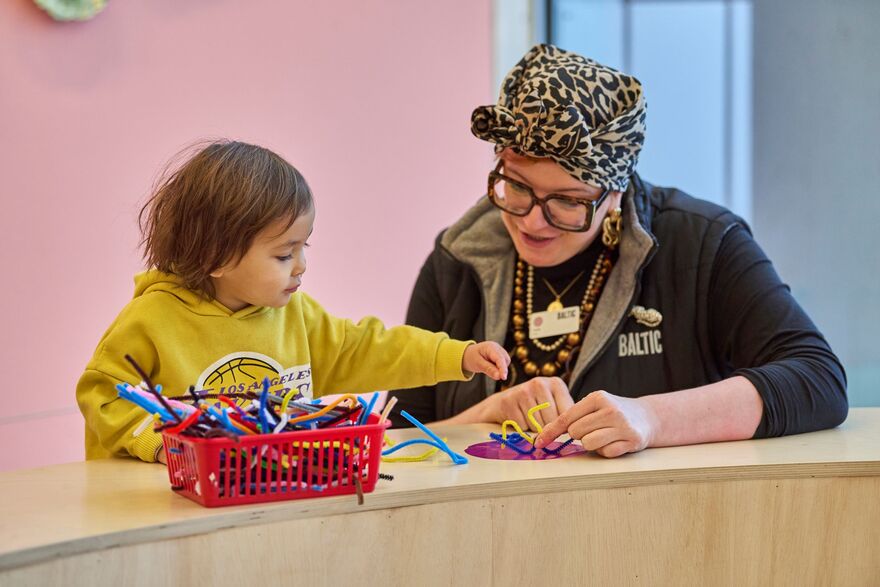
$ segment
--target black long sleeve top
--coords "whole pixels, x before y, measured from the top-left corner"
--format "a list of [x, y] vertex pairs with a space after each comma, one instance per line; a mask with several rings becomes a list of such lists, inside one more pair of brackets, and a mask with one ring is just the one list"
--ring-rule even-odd
[[[754, 437], [769, 437], [834, 427], [844, 421], [848, 409], [845, 371], [824, 338], [791, 294], [751, 234], [745, 222], [722, 207], [689, 196], [675, 189], [653, 187], [636, 176], [624, 200], [624, 237], [618, 261], [599, 302], [578, 363], [569, 383], [575, 401], [598, 389], [629, 398], [696, 387], [741, 374], [755, 386], [763, 402], [763, 415]], [[512, 278], [515, 255], [495, 209], [484, 200], [439, 237], [416, 282], [407, 316], [407, 323], [432, 330], [442, 330], [459, 339], [493, 339], [511, 347], [509, 320]], [[481, 401], [497, 389], [494, 383], [478, 377], [469, 382], [451, 382], [395, 393], [399, 406], [426, 422], [448, 418]], [[562, 283], [579, 271], [579, 259], [589, 275], [596, 252], [588, 250], [548, 275]], [[631, 313], [634, 306], [657, 310], [664, 317], [659, 325], [647, 326]], [[536, 283], [535, 294], [546, 301], [546, 295]]]

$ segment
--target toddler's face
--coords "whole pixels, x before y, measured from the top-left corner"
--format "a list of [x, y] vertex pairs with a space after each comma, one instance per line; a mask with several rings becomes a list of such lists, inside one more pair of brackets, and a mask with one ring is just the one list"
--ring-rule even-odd
[[301, 285], [302, 276], [306, 269], [305, 247], [312, 231], [315, 217], [315, 209], [313, 205], [309, 211], [298, 216], [290, 227], [285, 228], [286, 221], [278, 220], [260, 232], [247, 252], [238, 262], [233, 262], [211, 273], [217, 300], [232, 311], [238, 311], [250, 305], [276, 307], [281, 307], [287, 304], [291, 296]]

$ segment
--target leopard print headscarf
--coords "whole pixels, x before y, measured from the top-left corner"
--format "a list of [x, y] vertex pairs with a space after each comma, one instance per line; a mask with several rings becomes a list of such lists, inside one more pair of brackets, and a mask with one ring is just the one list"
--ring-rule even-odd
[[497, 153], [510, 146], [522, 154], [541, 158], [550, 157], [577, 180], [606, 189], [625, 191], [645, 138], [646, 103], [638, 80], [594, 61], [550, 45], [542, 44], [532, 48], [511, 71], [504, 80], [497, 105], [481, 106], [473, 111], [470, 130], [479, 138], [495, 143]]

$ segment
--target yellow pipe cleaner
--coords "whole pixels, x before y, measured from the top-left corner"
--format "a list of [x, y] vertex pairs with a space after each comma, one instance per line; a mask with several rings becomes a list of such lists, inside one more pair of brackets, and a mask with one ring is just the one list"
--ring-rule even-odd
[[[417, 462], [426, 460], [432, 456], [440, 450], [438, 447], [434, 447], [419, 455], [390, 457], [382, 456], [381, 458], [382, 462]], [[396, 445], [386, 434], [384, 437], [385, 444], [390, 448]], [[441, 439], [446, 442], [446, 438]]]
[[550, 402], [547, 402], [537, 405], [530, 409], [527, 413], [527, 418], [535, 428], [540, 435], [543, 429], [541, 425], [538, 423], [534, 417], [534, 413], [541, 410], [545, 409], [550, 406]]
[[[531, 444], [535, 444], [533, 438], [531, 437], [522, 430], [516, 421], [512, 420], [505, 420], [502, 425], [502, 438], [507, 439], [507, 428], [510, 427], [514, 428], [516, 432]], [[535, 406], [528, 410], [527, 415], [528, 419], [538, 432], [540, 434], [543, 430], [542, 426], [538, 423], [534, 417], [535, 412], [546, 408], [550, 406], [549, 401]]]

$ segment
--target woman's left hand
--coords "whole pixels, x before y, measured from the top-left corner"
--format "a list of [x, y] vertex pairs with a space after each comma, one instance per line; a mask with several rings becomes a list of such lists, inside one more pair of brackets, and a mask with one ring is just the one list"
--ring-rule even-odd
[[642, 450], [650, 445], [656, 433], [658, 425], [658, 419], [651, 406], [637, 398], [633, 399], [616, 396], [602, 390], [591, 393], [564, 412], [546, 426], [536, 439], [535, 446], [541, 448], [548, 445], [566, 431], [571, 437], [581, 442], [585, 449], [593, 451], [605, 457], [616, 457], [623, 454]]

